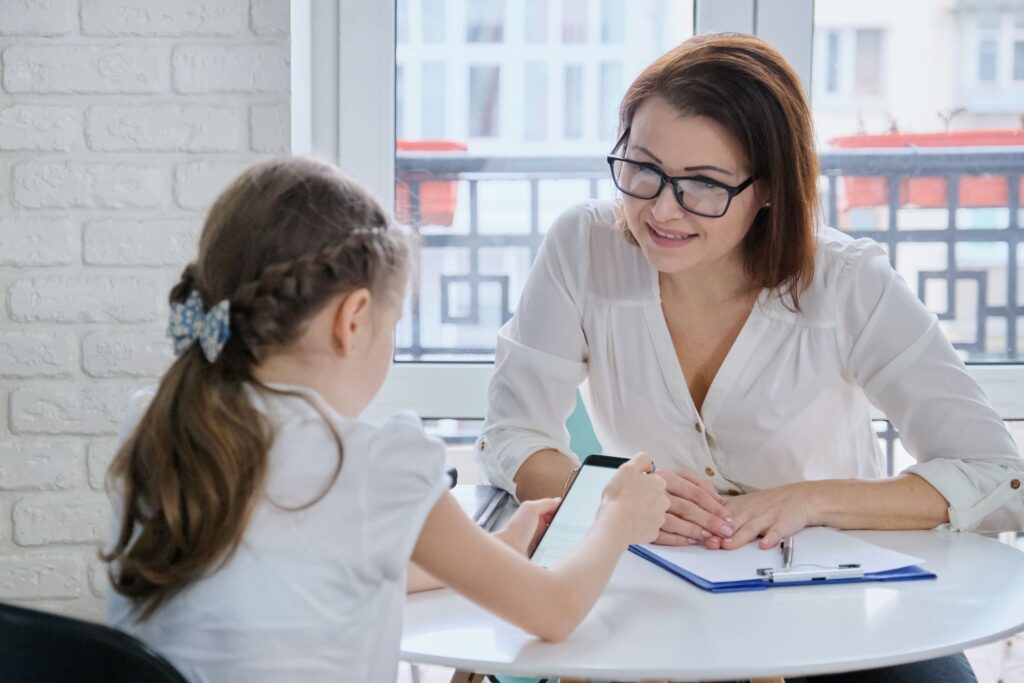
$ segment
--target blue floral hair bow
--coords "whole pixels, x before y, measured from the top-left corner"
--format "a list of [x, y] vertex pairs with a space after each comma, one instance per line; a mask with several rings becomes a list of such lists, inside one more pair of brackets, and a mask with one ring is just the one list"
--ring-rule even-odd
[[167, 331], [167, 336], [172, 338], [175, 355], [182, 355], [197, 339], [206, 358], [211, 364], [216, 360], [230, 336], [230, 304], [228, 300], [221, 301], [208, 311], [204, 310], [201, 297], [197, 291], [193, 290], [184, 303], [170, 303], [170, 320]]

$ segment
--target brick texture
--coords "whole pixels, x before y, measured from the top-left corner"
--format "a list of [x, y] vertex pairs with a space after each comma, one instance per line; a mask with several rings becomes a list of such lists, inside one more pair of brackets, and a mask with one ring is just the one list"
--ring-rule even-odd
[[97, 546], [107, 534], [109, 513], [103, 482], [132, 393], [155, 382], [173, 358], [166, 338], [167, 292], [187, 262], [194, 259], [205, 210], [240, 170], [270, 154], [286, 153], [290, 146], [289, 0], [0, 0], [0, 600], [101, 620], [106, 589], [105, 566], [96, 559]]

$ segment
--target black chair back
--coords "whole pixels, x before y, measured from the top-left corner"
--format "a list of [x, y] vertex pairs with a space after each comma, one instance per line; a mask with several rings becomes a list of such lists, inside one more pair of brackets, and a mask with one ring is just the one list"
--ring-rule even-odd
[[184, 677], [162, 657], [140, 641], [124, 633], [103, 625], [0, 603], [0, 680], [4, 683], [187, 683]]

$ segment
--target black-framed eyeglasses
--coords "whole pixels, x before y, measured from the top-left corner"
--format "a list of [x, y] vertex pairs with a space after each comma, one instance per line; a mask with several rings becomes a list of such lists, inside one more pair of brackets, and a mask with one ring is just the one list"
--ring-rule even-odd
[[[706, 176], [669, 176], [654, 164], [629, 159], [612, 154], [607, 156], [614, 184], [624, 194], [640, 199], [654, 199], [659, 195], [667, 183], [672, 187], [674, 196], [681, 207], [689, 212], [703, 217], [718, 218], [726, 213], [733, 199], [756, 180], [756, 176], [752, 176], [738, 185], [731, 186]], [[621, 145], [621, 139], [613, 151]]]

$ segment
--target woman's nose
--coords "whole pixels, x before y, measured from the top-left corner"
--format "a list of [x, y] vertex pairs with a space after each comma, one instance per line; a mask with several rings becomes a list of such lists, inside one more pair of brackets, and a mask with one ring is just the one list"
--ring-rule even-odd
[[667, 183], [662, 188], [660, 193], [653, 199], [652, 216], [657, 222], [665, 222], [679, 217], [684, 210], [682, 208], [677, 201], [673, 187]]

